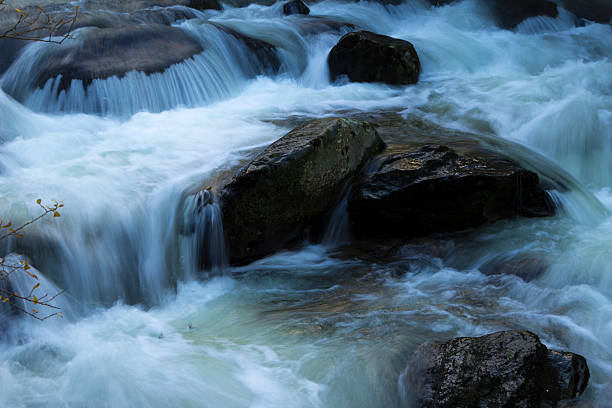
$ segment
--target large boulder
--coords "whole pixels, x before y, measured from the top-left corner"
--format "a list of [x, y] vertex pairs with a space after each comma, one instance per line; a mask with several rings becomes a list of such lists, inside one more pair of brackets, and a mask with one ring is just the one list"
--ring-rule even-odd
[[511, 1], [499, 0], [494, 0], [491, 4], [497, 17], [499, 23], [502, 28], [511, 29], [515, 27], [527, 18], [538, 16], [546, 16], [556, 18], [558, 15], [557, 5], [553, 2], [548, 0], [515, 0]]
[[244, 263], [277, 251], [299, 237], [306, 227], [332, 208], [339, 198], [347, 180], [359, 171], [368, 159], [380, 151], [384, 145], [372, 125], [366, 122], [340, 118], [325, 118], [311, 121], [295, 129], [271, 145], [238, 173], [220, 192], [223, 223], [229, 258], [232, 264]]
[[482, 149], [461, 152], [439, 144], [422, 144], [416, 143], [392, 147], [378, 157], [376, 166], [358, 182], [353, 185], [348, 200], [348, 210], [353, 230], [358, 236], [409, 237], [421, 236], [436, 232], [458, 231], [502, 219], [517, 216], [539, 217], [553, 215], [554, 209], [551, 199], [539, 184], [538, 174], [523, 168], [513, 161], [499, 154]]
[[192, 57], [203, 50], [197, 41], [178, 28], [155, 24], [104, 28], [88, 28], [82, 39], [55, 49], [53, 58], [47, 59], [37, 79], [37, 86], [43, 86], [48, 79], [63, 75], [58, 89], [68, 89], [72, 80], [79, 79], [86, 86], [96, 79], [102, 79], [114, 76], [123, 77], [127, 72], [135, 70], [147, 73], [162, 72], [170, 66]]
[[406, 41], [365, 31], [351, 32], [342, 37], [329, 53], [327, 62], [329, 67], [331, 80], [335, 80], [342, 75], [346, 75], [352, 82], [382, 82], [395, 85], [415, 84], [418, 80], [420, 72], [420, 63], [417, 53], [412, 44]]
[[544, 406], [555, 406], [559, 400], [575, 398], [583, 393], [589, 380], [589, 371], [586, 361], [583, 357], [573, 353], [548, 350], [533, 333], [526, 331], [503, 331], [477, 338], [471, 337], [456, 338], [444, 344], [429, 343], [420, 347], [409, 362], [406, 372], [402, 377], [404, 388], [408, 393], [408, 405], [423, 408], [474, 408], [478, 407], [499, 408], [514, 407], [537, 408]]

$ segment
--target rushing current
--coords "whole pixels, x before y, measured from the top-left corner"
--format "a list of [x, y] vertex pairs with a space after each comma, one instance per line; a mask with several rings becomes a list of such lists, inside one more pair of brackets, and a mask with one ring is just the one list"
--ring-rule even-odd
[[[476, 0], [435, 8], [415, 0], [396, 5], [326, 0], [311, 5], [311, 16], [282, 16], [282, 4], [208, 11], [173, 24], [203, 44], [203, 52], [158, 74], [135, 73], [93, 81], [87, 92], [76, 86], [60, 92], [55, 78], [38, 88], [30, 86], [37, 68], [56, 51], [47, 44], [29, 44], [0, 80], [0, 218], [21, 222], [39, 214], [35, 199], [63, 201], [62, 218], [46, 218], [1, 250], [29, 255], [50, 290], [67, 290], [58, 300], [66, 318], [41, 322], [26, 318], [12, 324], [0, 347], [0, 407], [396, 407], [403, 403], [398, 380], [411, 352], [422, 342], [517, 328], [533, 330], [547, 346], [583, 354], [590, 365], [591, 381], [580, 402], [592, 408], [612, 405], [612, 125], [612, 27], [598, 23], [576, 26], [574, 16], [561, 8], [558, 18], [537, 17], [526, 20], [513, 31], [497, 29], [489, 12]], [[291, 129], [288, 119], [387, 110], [419, 116], [441, 125], [519, 143], [535, 169], [566, 178], [568, 189], [552, 193], [563, 210], [552, 218], [504, 221], [476, 230], [467, 239], [436, 242], [435, 249], [407, 245], [393, 260], [348, 256], [336, 247], [345, 238], [339, 225], [331, 225], [323, 244], [306, 244], [301, 250], [280, 253], [241, 268], [226, 266], [218, 207], [199, 210], [197, 192]], [[423, 71], [418, 85], [404, 87], [342, 82], [331, 85], [326, 62], [328, 51], [352, 26], [411, 41], [420, 55]], [[547, 260], [547, 272], [530, 283], [511, 275], [486, 275], [483, 265], [519, 255]], [[280, 66], [275, 74], [258, 65], [250, 50], [221, 28], [231, 29], [276, 45]], [[198, 236], [206, 236], [207, 271], [200, 271]], [[339, 22], [334, 29], [315, 29], [321, 20]]]

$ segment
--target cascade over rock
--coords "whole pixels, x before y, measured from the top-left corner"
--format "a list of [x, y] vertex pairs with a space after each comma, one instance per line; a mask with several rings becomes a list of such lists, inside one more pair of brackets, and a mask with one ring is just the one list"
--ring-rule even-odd
[[360, 235], [411, 237], [425, 235], [436, 232], [456, 231], [477, 226], [500, 219], [521, 216], [539, 217], [553, 214], [553, 205], [547, 194], [539, 185], [538, 175], [521, 167], [513, 161], [495, 153], [484, 150], [460, 153], [448, 147], [437, 144], [419, 144], [397, 145], [377, 157], [377, 168], [353, 185], [348, 200], [348, 210], [354, 232]]
[[281, 62], [277, 54], [275, 46], [265, 41], [250, 37], [235, 30], [221, 24], [211, 23], [213, 25], [223, 31], [231, 35], [235, 38], [243, 43], [252, 53], [259, 64], [258, 71], [270, 75], [276, 74], [280, 68]]
[[307, 226], [333, 207], [338, 200], [346, 181], [360, 170], [367, 160], [381, 150], [384, 145], [372, 125], [366, 122], [340, 118], [327, 118], [311, 121], [295, 129], [271, 145], [240, 171], [221, 191], [223, 226], [225, 233], [230, 262], [234, 264], [244, 263], [279, 250], [297, 238]]
[[443, 344], [437, 343], [427, 343], [418, 348], [409, 362], [406, 371], [401, 380], [408, 394], [408, 400], [418, 407], [429, 408], [486, 407], [490, 408], [555, 406], [559, 400], [575, 398], [583, 393], [589, 380], [589, 370], [585, 358], [574, 353], [549, 350], [536, 335], [527, 331], [503, 331], [480, 337], [460, 337]]
[[135, 25], [125, 27], [101, 28], [88, 28], [82, 41], [71, 44], [67, 44], [56, 51], [60, 54], [46, 61], [46, 65], [37, 79], [38, 84], [41, 88], [49, 79], [61, 75], [62, 79], [59, 88], [66, 89], [70, 86], [71, 81], [77, 79], [87, 85], [95, 79], [106, 78], [113, 76], [122, 76], [126, 73], [133, 70], [140, 71], [147, 73], [161, 72], [170, 66], [189, 58], [203, 50], [199, 43], [177, 28], [157, 24]]
[[382, 82], [395, 85], [415, 84], [418, 80], [421, 68], [419, 58], [412, 44], [406, 41], [366, 31], [351, 32], [343, 36], [330, 52], [327, 60], [330, 71], [331, 80], [335, 80], [342, 75], [346, 75], [352, 82]]

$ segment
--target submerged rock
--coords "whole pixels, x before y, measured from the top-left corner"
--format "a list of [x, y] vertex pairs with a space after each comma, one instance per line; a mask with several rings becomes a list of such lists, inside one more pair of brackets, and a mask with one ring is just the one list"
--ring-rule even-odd
[[68, 88], [72, 80], [82, 80], [85, 87], [95, 79], [102, 79], [114, 76], [122, 77], [129, 71], [140, 71], [148, 74], [158, 72], [162, 72], [170, 66], [192, 57], [203, 50], [199, 43], [178, 28], [155, 24], [106, 28], [89, 28], [82, 40], [69, 44], [65, 44], [57, 50], [53, 57], [46, 60], [40, 75], [37, 79], [37, 85], [42, 87], [48, 79], [62, 75], [59, 90]]
[[303, 1], [299, 0], [291, 0], [283, 5], [283, 13], [286, 15], [300, 14], [307, 15], [310, 13], [310, 9]]
[[420, 62], [417, 54], [412, 44], [406, 41], [365, 31], [351, 32], [343, 36], [330, 52], [327, 60], [330, 71], [332, 81], [345, 74], [352, 82], [382, 82], [395, 85], [415, 84], [418, 80], [420, 72]]
[[515, 27], [527, 18], [538, 16], [546, 16], [556, 18], [558, 15], [557, 5], [551, 1], [545, 0], [516, 0], [512, 1], [496, 0], [491, 3], [497, 16], [499, 23], [502, 28], [511, 29]]
[[472, 337], [457, 338], [443, 344], [431, 343], [420, 346], [410, 361], [401, 381], [408, 394], [408, 402], [423, 408], [451, 408], [486, 407], [490, 408], [555, 406], [559, 400], [577, 397], [583, 393], [589, 380], [589, 371], [585, 358], [573, 353], [548, 350], [534, 333], [526, 331], [504, 331], [476, 338]]
[[546, 272], [550, 266], [550, 262], [544, 255], [532, 254], [523, 254], [508, 258], [496, 259], [483, 265], [480, 269], [484, 274], [491, 275], [514, 275], [528, 282], [538, 278]]
[[234, 264], [244, 263], [269, 254], [281, 249], [297, 238], [307, 226], [332, 208], [339, 199], [341, 191], [349, 178], [358, 172], [367, 160], [381, 150], [385, 146], [370, 123], [340, 118], [327, 118], [311, 121], [295, 129], [271, 145], [238, 173], [221, 191], [223, 225], [230, 262]]
[[538, 174], [521, 167], [513, 161], [498, 154], [482, 150], [475, 152], [458, 152], [442, 144], [404, 145], [390, 149], [377, 158], [377, 165], [372, 172], [353, 185], [348, 200], [348, 210], [354, 234], [362, 236], [387, 236], [408, 237], [421, 236], [436, 232], [458, 231], [502, 219], [517, 216], [540, 217], [554, 214], [554, 206], [548, 194], [540, 187]]

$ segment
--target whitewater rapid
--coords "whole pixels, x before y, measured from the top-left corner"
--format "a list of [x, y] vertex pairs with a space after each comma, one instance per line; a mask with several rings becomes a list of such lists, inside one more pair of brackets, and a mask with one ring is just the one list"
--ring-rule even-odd
[[[26, 320], [15, 326], [11, 338], [0, 344], [0, 407], [344, 407], [400, 406], [397, 381], [410, 352], [422, 342], [513, 328], [532, 329], [547, 345], [585, 355], [593, 376], [582, 401], [591, 407], [608, 407], [612, 401], [612, 217], [612, 27], [593, 23], [575, 27], [573, 15], [562, 9], [558, 18], [538, 17], [523, 22], [514, 32], [496, 29], [489, 11], [473, 0], [431, 10], [418, 0], [409, 0], [399, 6], [325, 1], [311, 5], [311, 17], [281, 15], [281, 5], [226, 9], [174, 24], [205, 45], [205, 52], [158, 74], [129, 73], [125, 77], [95, 80], [86, 94], [80, 87], [59, 95], [51, 79], [42, 89], [28, 90], [39, 63], [53, 56], [53, 48], [32, 43], [0, 80], [0, 217], [19, 221], [36, 215], [36, 198], [63, 200], [66, 206], [60, 218], [42, 222], [24, 238], [23, 248], [38, 248], [30, 255], [41, 273], [68, 292], [66, 319], [40, 322]], [[307, 245], [303, 250], [278, 254], [245, 267], [223, 269], [225, 275], [199, 280], [203, 273], [194, 266], [193, 239], [184, 228], [194, 193], [291, 129], [291, 119], [390, 110], [423, 117], [444, 126], [517, 142], [536, 153], [524, 159], [542, 172], [563, 174], [572, 188], [554, 193], [563, 210], [551, 219], [505, 221], [477, 230], [464, 241], [436, 243], [437, 252], [409, 246], [394, 261], [346, 258], [329, 245]], [[300, 26], [308, 18], [331, 20], [411, 41], [421, 57], [422, 75], [418, 85], [406, 87], [351, 83], [329, 84], [326, 54], [349, 27], [320, 31]], [[530, 283], [513, 276], [487, 276], [482, 269], [488, 262], [518, 255], [538, 256], [551, 264], [544, 275]], [[281, 65], [276, 74], [263, 73], [249, 58], [244, 46], [217, 28], [223, 26], [276, 45]]]

